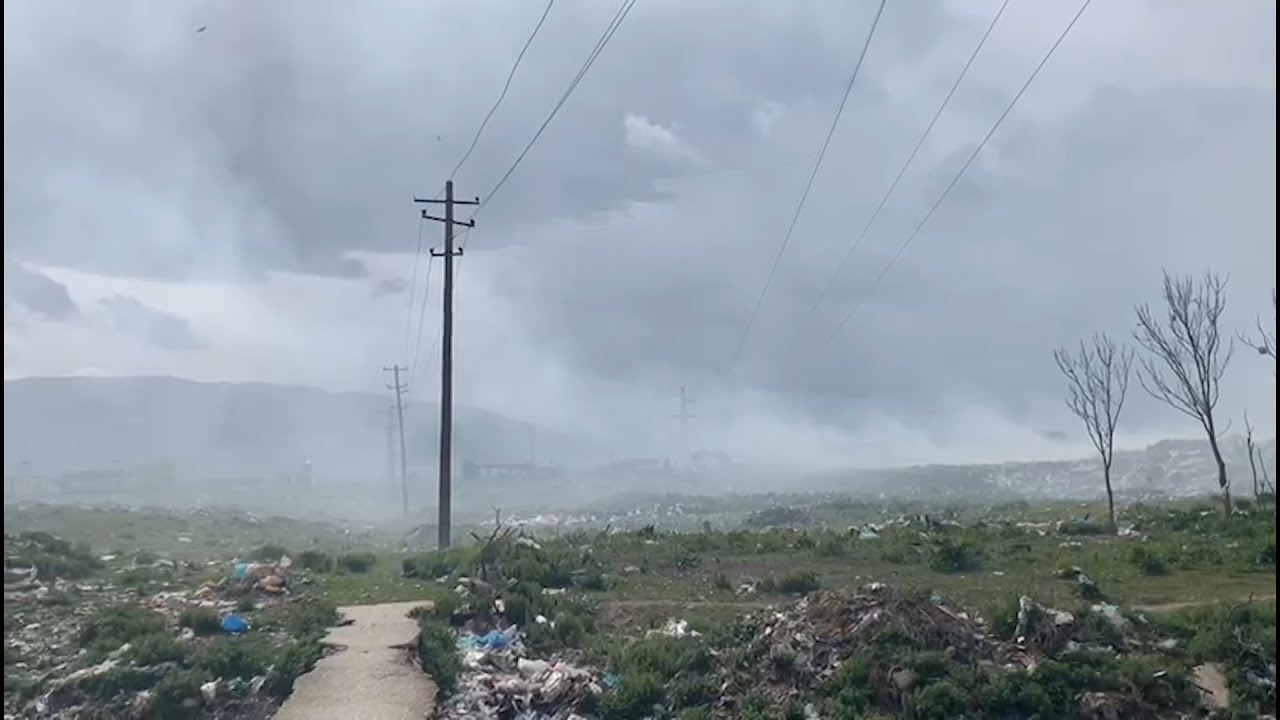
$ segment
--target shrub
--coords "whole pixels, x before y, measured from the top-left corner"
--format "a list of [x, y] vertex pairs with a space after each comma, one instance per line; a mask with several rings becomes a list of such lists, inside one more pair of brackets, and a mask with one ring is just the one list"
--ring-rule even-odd
[[148, 708], [148, 716], [162, 720], [199, 717], [199, 707], [188, 707], [187, 700], [200, 699], [201, 686], [205, 681], [205, 676], [197, 670], [179, 670], [165, 675], [155, 687]]
[[332, 571], [334, 567], [334, 559], [329, 553], [318, 550], [305, 550], [295, 560], [295, 564], [301, 569], [319, 573], [328, 573]]
[[105, 567], [86, 545], [69, 542], [45, 532], [37, 531], [27, 531], [14, 536], [5, 535], [6, 562], [16, 566], [34, 566], [40, 578], [47, 581], [55, 578], [72, 579], [82, 578]]
[[214, 635], [221, 632], [221, 619], [218, 613], [211, 608], [199, 607], [191, 607], [185, 609], [179, 614], [178, 623], [180, 627], [189, 628], [197, 635], [202, 636]]
[[79, 640], [82, 647], [93, 646], [102, 650], [111, 651], [137, 638], [165, 631], [165, 618], [158, 613], [135, 605], [124, 604], [104, 608], [98, 611], [85, 622], [80, 631]]
[[337, 562], [339, 567], [346, 572], [360, 574], [369, 572], [377, 563], [377, 558], [375, 554], [371, 552], [354, 552], [344, 554], [340, 556]]
[[195, 655], [194, 660], [195, 667], [204, 671], [211, 677], [252, 679], [255, 675], [264, 675], [275, 659], [274, 648], [259, 638], [244, 637], [240, 638], [229, 638], [203, 646]]
[[435, 551], [422, 553], [402, 559], [402, 574], [406, 577], [428, 579], [435, 579], [452, 575], [464, 564], [464, 556], [461, 550], [456, 549], [447, 551]]
[[707, 647], [697, 638], [656, 635], [630, 641], [610, 653], [610, 664], [619, 679], [616, 690], [601, 700], [601, 717], [637, 719], [654, 716], [654, 706], [665, 704], [674, 710], [707, 702], [714, 697], [716, 689], [708, 677], [713, 667], [713, 658]]
[[149, 688], [156, 684], [159, 675], [156, 671], [124, 666], [115, 666], [97, 675], [93, 675], [78, 684], [78, 688], [90, 697], [105, 703], [122, 694], [132, 694]]
[[156, 665], [169, 662], [182, 663], [188, 661], [192, 652], [191, 647], [170, 635], [162, 633], [156, 633], [140, 637], [132, 641], [127, 657], [135, 664], [141, 666]]
[[943, 573], [955, 573], [966, 572], [978, 569], [981, 565], [982, 555], [981, 550], [972, 542], [965, 540], [955, 540], [944, 537], [931, 544], [929, 554], [929, 565], [931, 569]]
[[578, 577], [576, 583], [579, 588], [590, 591], [604, 591], [608, 589], [608, 583], [605, 577], [601, 572], [594, 571], [584, 573]]
[[268, 691], [277, 697], [287, 697], [292, 691], [297, 678], [311, 669], [323, 657], [323, 646], [316, 638], [308, 638], [294, 643], [284, 651], [273, 665], [272, 672], [268, 679]]
[[289, 554], [287, 548], [280, 545], [268, 543], [261, 546], [252, 551], [249, 556], [250, 560], [261, 562], [274, 562]]
[[713, 578], [712, 584], [715, 589], [722, 590], [732, 590], [732, 584], [724, 573], [717, 573]]
[[458, 653], [456, 635], [448, 626], [432, 618], [424, 617], [419, 619], [420, 629], [417, 646], [419, 660], [423, 669], [434, 681], [442, 696], [450, 695], [456, 690], [458, 679], [464, 667]]
[[819, 578], [813, 571], [797, 571], [783, 576], [776, 581], [776, 587], [778, 592], [789, 594], [806, 594], [820, 589], [821, 585]]
[[1157, 552], [1144, 545], [1136, 545], [1130, 548], [1129, 557], [1129, 562], [1141, 571], [1145, 576], [1161, 576], [1167, 574], [1168, 569], [1164, 560]]
[[327, 601], [313, 598], [309, 598], [289, 605], [283, 612], [281, 623], [287, 632], [296, 638], [309, 637], [322, 637], [338, 622], [338, 613], [335, 605]]

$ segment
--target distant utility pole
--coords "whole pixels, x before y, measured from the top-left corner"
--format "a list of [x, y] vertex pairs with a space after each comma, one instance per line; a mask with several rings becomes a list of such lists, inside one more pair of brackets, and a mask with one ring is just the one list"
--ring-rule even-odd
[[680, 411], [678, 416], [681, 426], [681, 439], [682, 449], [687, 462], [690, 458], [689, 433], [689, 420], [695, 418], [690, 409], [694, 402], [689, 396], [685, 387], [681, 385], [680, 392]]
[[402, 370], [407, 372], [407, 368], [393, 365], [389, 367], [384, 367], [383, 371], [393, 373], [393, 384], [387, 385], [388, 389], [393, 390], [395, 394], [395, 403], [394, 408], [398, 424], [400, 465], [401, 492], [402, 496], [402, 515], [409, 516], [409, 500], [407, 478], [407, 459], [404, 430], [403, 411], [403, 395], [407, 388], [400, 378]]
[[395, 441], [397, 409], [395, 405], [390, 405], [385, 409], [386, 421], [386, 474], [388, 487], [394, 487], [396, 478], [395, 463]]
[[474, 228], [474, 220], [458, 221], [454, 219], [455, 205], [480, 205], [479, 197], [469, 201], [454, 200], [452, 179], [445, 184], [445, 196], [444, 200], [415, 198], [414, 202], [443, 204], [445, 209], [444, 218], [428, 214], [426, 210], [421, 211], [421, 218], [441, 222], [444, 226], [444, 250], [431, 249], [431, 255], [443, 258], [443, 310], [441, 342], [442, 357], [441, 372], [439, 464], [438, 531], [438, 547], [443, 550], [451, 546], [451, 513], [452, 495], [451, 476], [452, 464], [452, 390], [453, 288], [454, 257], [462, 255], [462, 249], [454, 249], [454, 231], [456, 224]]

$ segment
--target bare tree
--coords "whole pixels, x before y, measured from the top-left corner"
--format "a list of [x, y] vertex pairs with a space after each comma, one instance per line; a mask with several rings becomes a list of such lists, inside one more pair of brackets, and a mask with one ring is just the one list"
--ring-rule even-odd
[[1253, 428], [1249, 420], [1248, 413], [1244, 412], [1244, 418], [1245, 438], [1252, 478], [1253, 494], [1255, 501], [1260, 500], [1261, 494], [1261, 489], [1258, 468], [1256, 453], [1257, 449], [1253, 439]]
[[1245, 344], [1256, 349], [1259, 354], [1268, 356], [1274, 361], [1276, 357], [1276, 337], [1274, 327], [1274, 316], [1276, 309], [1276, 291], [1273, 287], [1272, 293], [1273, 307], [1273, 327], [1269, 330], [1265, 327], [1260, 316], [1256, 321], [1256, 327], [1257, 335], [1252, 338], [1245, 336], [1242, 332], [1238, 338]]
[[1226, 278], [1207, 271], [1199, 282], [1192, 276], [1171, 277], [1166, 271], [1163, 282], [1165, 318], [1159, 318], [1146, 303], [1136, 307], [1138, 326], [1134, 332], [1135, 340], [1151, 354], [1141, 361], [1139, 380], [1144, 389], [1156, 399], [1197, 420], [1206, 433], [1216, 465], [1224, 512], [1230, 514], [1232, 507], [1229, 481], [1220, 446], [1220, 435], [1214, 414], [1220, 392], [1220, 382], [1234, 350], [1234, 343], [1229, 337], [1224, 344], [1221, 332], [1221, 320], [1226, 302]]
[[1112, 531], [1116, 529], [1114, 497], [1111, 479], [1115, 432], [1126, 395], [1134, 353], [1130, 346], [1118, 346], [1107, 334], [1097, 333], [1088, 343], [1081, 341], [1077, 350], [1073, 353], [1062, 347], [1054, 351], [1054, 360], [1067, 380], [1066, 405], [1084, 424], [1091, 441], [1101, 458], [1108, 503], [1108, 518]]

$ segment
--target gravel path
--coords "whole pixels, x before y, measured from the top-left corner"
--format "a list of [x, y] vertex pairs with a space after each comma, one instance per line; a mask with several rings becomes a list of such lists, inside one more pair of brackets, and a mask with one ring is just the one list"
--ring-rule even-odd
[[340, 647], [340, 651], [321, 659], [312, 670], [298, 679], [293, 692], [275, 716], [276, 720], [420, 720], [431, 715], [434, 706], [435, 689], [429, 678], [410, 662], [403, 646], [416, 640], [417, 623], [407, 615], [412, 608], [430, 603], [408, 602], [346, 607], [338, 609], [352, 624], [331, 629], [325, 642]]

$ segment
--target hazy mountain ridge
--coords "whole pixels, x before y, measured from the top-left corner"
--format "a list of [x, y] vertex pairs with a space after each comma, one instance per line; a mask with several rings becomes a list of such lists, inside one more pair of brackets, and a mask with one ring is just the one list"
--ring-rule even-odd
[[[127, 470], [169, 463], [179, 475], [190, 477], [259, 476], [294, 472], [309, 459], [316, 474], [382, 477], [386, 475], [390, 396], [258, 383], [200, 382], [170, 377], [50, 377], [4, 381], [4, 449], [6, 474], [17, 472], [50, 475], [68, 472]], [[455, 458], [487, 462], [569, 461], [600, 452], [591, 441], [471, 407], [457, 406], [455, 410]], [[427, 470], [434, 468], [438, 444], [438, 404], [414, 402], [407, 407], [405, 425], [410, 466]]]
[[[828, 476], [829, 480], [857, 483], [862, 489], [877, 491], [890, 495], [920, 495], [1034, 499], [1067, 498], [1093, 499], [1105, 493], [1100, 462], [1096, 455], [1075, 460], [1015, 462], [968, 465], [926, 465], [895, 469], [865, 471], [855, 475]], [[1171, 439], [1161, 441], [1139, 450], [1116, 450], [1112, 474], [1114, 490], [1122, 497], [1186, 497], [1216, 492], [1216, 468], [1207, 440]], [[1221, 445], [1235, 495], [1248, 498], [1252, 491], [1252, 477], [1244, 438], [1227, 437]], [[1266, 474], [1274, 483], [1276, 460], [1276, 440], [1270, 439], [1259, 443], [1264, 457]]]

